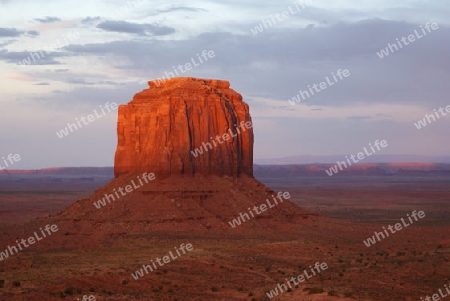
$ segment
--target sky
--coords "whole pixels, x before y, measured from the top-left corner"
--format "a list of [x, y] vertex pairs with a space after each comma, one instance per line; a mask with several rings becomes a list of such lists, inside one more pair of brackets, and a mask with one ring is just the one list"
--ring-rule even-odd
[[[250, 107], [255, 136], [254, 155], [256, 159], [308, 155], [319, 156], [355, 154], [377, 140], [387, 140], [388, 146], [379, 153], [398, 155], [446, 156], [450, 154], [449, 126], [450, 116], [443, 115], [420, 129], [415, 125], [428, 114], [450, 105], [449, 89], [450, 57], [449, 21], [450, 7], [447, 0], [422, 1], [404, 0], [343, 0], [277, 1], [207, 0], [178, 1], [54, 0], [0, 0], [0, 157], [18, 153], [21, 158], [11, 169], [30, 169], [72, 166], [112, 166], [117, 142], [116, 130], [117, 110], [105, 111], [100, 117], [61, 139], [55, 134], [72, 122], [102, 109], [108, 103], [127, 104], [134, 95], [147, 87], [147, 81], [159, 78], [177, 66], [196, 60], [203, 51], [214, 51], [215, 56], [185, 72], [181, 76], [222, 79], [230, 81], [232, 88], [241, 94]], [[326, 81], [327, 76], [332, 84], [317, 88], [314, 94], [292, 105], [289, 101], [308, 88]], [[385, 48], [403, 38], [406, 43], [399, 41], [401, 47]], [[346, 69], [348, 77], [332, 78]], [[380, 58], [382, 48], [390, 54]], [[412, 34], [415, 41], [406, 40]]]

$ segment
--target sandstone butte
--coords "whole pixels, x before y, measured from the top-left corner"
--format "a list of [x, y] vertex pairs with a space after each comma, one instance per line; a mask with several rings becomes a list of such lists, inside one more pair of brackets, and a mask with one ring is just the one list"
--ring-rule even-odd
[[[275, 192], [253, 178], [253, 128], [222, 144], [195, 158], [190, 152], [217, 135], [221, 135], [242, 121], [251, 121], [248, 105], [242, 100], [242, 96], [231, 89], [228, 81], [187, 78], [170, 79], [158, 87], [153, 80], [149, 82], [150, 88], [136, 94], [129, 104], [118, 107], [118, 143], [115, 159], [115, 177], [111, 182], [95, 191], [90, 197], [77, 201], [61, 212], [44, 219], [38, 218], [21, 228], [22, 234], [15, 231], [14, 235], [24, 235], [43, 223], [55, 223], [60, 228], [62, 244], [67, 247], [88, 247], [109, 237], [155, 232], [161, 233], [184, 232], [201, 233], [205, 231], [222, 236], [231, 235], [277, 237], [282, 233], [293, 236], [301, 226], [318, 218], [315, 214], [309, 213], [287, 200], [233, 229], [228, 222], [257, 205], [264, 204]], [[105, 194], [112, 194], [120, 188], [124, 188], [144, 173], [155, 173], [156, 179], [98, 208], [93, 203], [105, 198]], [[48, 240], [49, 248], [59, 246], [54, 241]]]
[[[241, 130], [241, 125], [251, 121], [248, 104], [244, 103], [240, 94], [231, 89], [229, 81], [191, 78], [173, 78], [161, 84], [156, 81], [149, 81], [149, 88], [136, 94], [128, 104], [119, 106], [117, 131], [118, 137], [118, 144], [115, 157], [115, 177], [132, 172], [153, 172], [159, 176], [174, 174], [208, 174], [237, 176], [241, 174], [252, 176], [253, 160], [253, 149], [254, 137], [252, 128]], [[215, 142], [216, 146], [210, 139], [232, 132], [235, 137], [222, 143]], [[190, 152], [205, 146], [209, 149], [196, 157]], [[205, 144], [210, 142], [211, 148]]]

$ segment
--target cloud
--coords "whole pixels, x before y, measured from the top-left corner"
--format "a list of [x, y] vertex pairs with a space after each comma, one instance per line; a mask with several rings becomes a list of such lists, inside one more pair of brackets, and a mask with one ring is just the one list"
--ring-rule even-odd
[[29, 31], [25, 32], [28, 34], [26, 35], [32, 36], [34, 37], [39, 36], [39, 32], [34, 30]]
[[371, 19], [358, 22], [340, 22], [326, 26], [302, 27], [290, 29], [273, 27], [257, 35], [250, 33], [250, 25], [241, 25], [241, 29], [246, 29], [247, 34], [235, 34], [228, 32], [210, 32], [186, 39], [172, 40], [168, 39], [158, 40], [132, 39], [130, 40], [67, 46], [66, 50], [81, 55], [87, 54], [100, 57], [107, 55], [118, 58], [106, 61], [111, 68], [127, 70], [137, 76], [147, 75], [147, 79], [160, 77], [167, 71], [173, 71], [173, 66], [188, 63], [204, 50], [213, 50], [216, 54], [215, 58], [181, 76], [197, 76], [229, 79], [236, 89], [247, 95], [265, 97], [287, 101], [312, 84], [319, 84], [339, 69], [348, 69], [351, 75], [343, 80], [303, 102], [308, 105], [349, 105], [358, 103], [384, 103], [423, 104], [423, 100], [427, 99], [428, 105], [439, 104], [449, 96], [443, 87], [450, 65], [446, 52], [450, 47], [450, 41], [446, 38], [450, 33], [450, 28], [443, 26], [412, 44], [381, 60], [376, 53], [403, 36], [408, 36], [421, 26], [416, 24], [378, 19]]
[[15, 28], [0, 28], [0, 38], [3, 37], [18, 37], [24, 35], [24, 34], [28, 36], [34, 37], [39, 36], [39, 32], [35, 30], [25, 31], [19, 30]]
[[124, 21], [115, 21], [110, 20], [100, 23], [96, 27], [106, 31], [122, 33], [127, 33], [134, 34], [142, 36], [162, 36], [169, 35], [175, 32], [174, 28], [159, 25], [151, 24], [142, 24], [132, 23]]
[[[353, 116], [348, 116], [347, 118], [348, 120], [352, 120], [358, 122], [360, 122], [366, 120], [371, 120], [376, 118], [373, 116], [365, 116], [359, 115], [355, 115]], [[380, 116], [383, 114], [376, 114]]]
[[126, 83], [117, 82], [113, 81], [103, 81], [105, 80], [99, 81], [88, 81], [83, 78], [79, 78], [71, 77], [62, 81], [72, 84], [76, 84], [90, 86], [106, 85], [117, 86], [126, 85]]
[[195, 12], [207, 12], [207, 10], [202, 8], [197, 8], [182, 6], [178, 7], [173, 7], [165, 9], [161, 9], [156, 12], [161, 13], [169, 13], [178, 11]]
[[[23, 60], [31, 62], [29, 65], [57, 65], [62, 64], [54, 59], [61, 57], [67, 56], [68, 55], [61, 52], [52, 52], [48, 54], [44, 51], [38, 51], [28, 52], [24, 51], [18, 52], [10, 52], [6, 50], [0, 50], [0, 61], [4, 61], [8, 63], [18, 64], [20, 62], [25, 65], [21, 67], [25, 68], [28, 63]], [[34, 60], [30, 57], [30, 53], [34, 53]]]
[[79, 84], [88, 86], [89, 85], [96, 85], [96, 83], [94, 82], [90, 82], [84, 79], [80, 78], [69, 78], [65, 80], [64, 81], [64, 82], [74, 84]]
[[0, 43], [0, 48], [4, 48], [3, 47], [13, 43], [16, 41], [14, 40], [7, 40], [7, 41]]
[[21, 31], [14, 28], [0, 28], [0, 37], [16, 37], [21, 36], [24, 32], [25, 31]]
[[[143, 86], [135, 83], [124, 84], [120, 84], [120, 87], [112, 89], [105, 81], [105, 86], [96, 86], [88, 84], [83, 84], [82, 78], [77, 85], [68, 90], [54, 90], [50, 93], [44, 96], [38, 95], [31, 98], [34, 102], [39, 102], [45, 107], [52, 108], [56, 108], [69, 111], [77, 111], [87, 107], [92, 107], [94, 108], [108, 101], [120, 104], [126, 103], [132, 99], [133, 95], [144, 88]], [[74, 83], [78, 79], [73, 79]]]
[[87, 17], [81, 20], [83, 21], [80, 21], [84, 24], [91, 24], [101, 20], [101, 17], [97, 16], [95, 17]]
[[5, 74], [1, 76], [0, 77], [0, 78], [11, 79], [22, 81], [35, 81], [35, 78], [29, 75], [17, 73], [11, 73], [9, 74]]
[[33, 19], [36, 21], [42, 23], [52, 23], [57, 22], [62, 20], [56, 17], [50, 17], [48, 16], [44, 19]]
[[41, 83], [37, 83], [34, 85], [47, 86], [51, 84], [47, 82], [39, 82]]

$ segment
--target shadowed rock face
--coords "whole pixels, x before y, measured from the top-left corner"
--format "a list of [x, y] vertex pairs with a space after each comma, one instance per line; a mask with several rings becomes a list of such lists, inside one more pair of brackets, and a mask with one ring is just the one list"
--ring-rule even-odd
[[[251, 125], [251, 119], [248, 105], [242, 101], [242, 96], [238, 93], [231, 89], [228, 81], [190, 78], [174, 78], [163, 83], [156, 81], [149, 81], [149, 88], [135, 95], [132, 101], [119, 107], [117, 133], [118, 131], [118, 144], [115, 156], [115, 176], [138, 172], [152, 172], [158, 175], [181, 174], [207, 174], [237, 176], [241, 174], [253, 175], [253, 145], [254, 141], [253, 130], [244, 124]], [[197, 148], [202, 150], [203, 154], [197, 153], [193, 154]], [[228, 141], [223, 140], [223, 134], [228, 134]]]

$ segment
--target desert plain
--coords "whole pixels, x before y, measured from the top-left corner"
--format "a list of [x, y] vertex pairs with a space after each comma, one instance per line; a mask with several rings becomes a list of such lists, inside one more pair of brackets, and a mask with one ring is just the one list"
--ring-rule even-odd
[[[436, 293], [450, 283], [450, 221], [449, 216], [450, 176], [449, 167], [444, 165], [439, 168], [420, 168], [412, 163], [412, 167], [399, 166], [394, 173], [386, 173], [384, 166], [362, 173], [357, 170], [329, 177], [319, 172], [321, 166], [255, 166], [255, 177], [275, 192], [290, 191], [291, 201], [302, 209], [304, 213], [299, 222], [286, 226], [281, 222], [278, 228], [264, 224], [265, 215], [270, 218], [270, 209], [254, 221], [232, 228], [226, 223], [234, 216], [224, 216], [222, 225], [203, 225], [200, 230], [196, 225], [202, 221], [193, 220], [184, 228], [172, 220], [161, 221], [159, 227], [150, 227], [142, 234], [133, 234], [108, 232], [106, 236], [94, 232], [103, 230], [99, 225], [84, 237], [61, 230], [45, 240], [5, 259], [0, 264], [0, 300], [82, 300], [83, 296], [93, 296], [99, 300], [271, 300], [266, 293], [317, 263], [327, 263], [328, 269], [280, 294], [274, 300], [416, 300]], [[86, 198], [113, 178], [112, 168], [80, 168], [4, 173], [0, 176], [0, 189], [1, 251], [31, 231], [52, 223], [64, 209], [78, 200]], [[135, 281], [131, 274], [153, 259], [163, 256], [182, 243], [192, 243], [193, 250]], [[426, 217], [369, 247], [362, 242], [389, 225], [393, 225], [415, 210], [426, 212]], [[192, 187], [192, 190], [208, 190], [207, 187]], [[25, 229], [22, 236], [17, 234], [20, 229]]]

